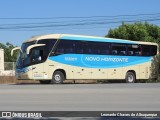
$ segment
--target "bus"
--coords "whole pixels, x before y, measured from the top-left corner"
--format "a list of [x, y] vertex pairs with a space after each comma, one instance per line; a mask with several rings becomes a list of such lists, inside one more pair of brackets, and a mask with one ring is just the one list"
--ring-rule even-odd
[[62, 34], [48, 34], [50, 35], [45, 35], [33, 37], [23, 43], [21, 47], [14, 48], [11, 53], [13, 55], [13, 51], [18, 49], [20, 50], [16, 65], [16, 75], [17, 79], [22, 80], [39, 80], [43, 84], [50, 84], [48, 83], [60, 84], [64, 82], [64, 80], [124, 80], [128, 83], [133, 83], [141, 79], [145, 80], [150, 79], [157, 79], [158, 75], [158, 44], [150, 42], [144, 42], [127, 40], [110, 38], [89, 36], [78, 35]]

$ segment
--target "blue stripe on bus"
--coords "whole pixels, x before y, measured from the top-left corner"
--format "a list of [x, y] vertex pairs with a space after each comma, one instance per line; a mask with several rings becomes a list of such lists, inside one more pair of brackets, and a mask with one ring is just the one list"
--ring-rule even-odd
[[122, 40], [110, 38], [90, 38], [92, 37], [88, 38], [90, 37], [85, 37], [71, 36], [63, 36], [61, 37], [60, 38], [60, 39], [67, 40], [75, 40], [88, 41], [93, 41], [97, 42], [95, 41], [100, 42], [106, 42], [119, 43], [133, 44], [137, 44], [137, 43], [132, 41], [126, 40]]
[[131, 56], [120, 56], [104, 55], [91, 55], [75, 54], [64, 54], [62, 55], [61, 55], [49, 57], [49, 60], [55, 61], [56, 62], [68, 65], [80, 67], [93, 68], [112, 68], [125, 67], [140, 64], [151, 61], [152, 57]]

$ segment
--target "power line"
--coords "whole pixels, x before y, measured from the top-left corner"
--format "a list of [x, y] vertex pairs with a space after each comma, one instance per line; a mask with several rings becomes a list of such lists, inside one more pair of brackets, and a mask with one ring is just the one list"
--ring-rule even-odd
[[[141, 18], [142, 19], [146, 19], [150, 18], [155, 19], [159, 19], [160, 15], [160, 13], [157, 13], [153, 14], [143, 14], [129, 15], [122, 15], [106, 18], [101, 19], [97, 18], [83, 19], [74, 20], [66, 21], [54, 21], [40, 22], [36, 23], [38, 22], [34, 23], [36, 22], [32, 23], [34, 22], [30, 23], [26, 23], [12, 24], [2, 24], [0, 25], [0, 29], [12, 29], [16, 28], [14, 29], [23, 28], [28, 28], [41, 27], [54, 26], [52, 25], [59, 26], [65, 26], [65, 24], [81, 24], [79, 25], [84, 24], [86, 24], [96, 22], [102, 22], [104, 21], [110, 23], [110, 22], [125, 21], [123, 22], [128, 21], [130, 21], [130, 19], [133, 21]], [[146, 16], [142, 16], [143, 15], [148, 15]], [[142, 15], [140, 16], [138, 15]], [[117, 18], [114, 18], [115, 17]], [[120, 18], [121, 17], [123, 18]], [[146, 17], [148, 18], [145, 18]]]
[[[0, 27], [0, 30], [25, 30], [30, 29], [35, 30], [33, 29], [42, 28], [40, 29], [45, 28], [53, 28], [62, 27], [60, 28], [68, 27], [72, 27], [77, 26], [75, 27], [84, 26], [88, 26], [93, 25], [91, 26], [96, 25], [102, 25], [106, 24], [107, 25], [109, 24], [122, 23], [122, 21], [111, 21], [107, 22], [91, 22], [77, 23], [62, 24], [54, 24], [44, 25], [30, 26], [20, 26], [6, 27]], [[156, 18], [158, 19], [145, 19], [133, 20], [123, 21], [129, 23], [133, 22], [137, 22], [152, 21], [160, 21], [160, 18]]]
[[[64, 21], [57, 21], [59, 22], [56, 21], [52, 22], [54, 21], [50, 22], [52, 21], [42, 22], [40, 22], [36, 23], [38, 22], [30, 23], [26, 23], [12, 24], [0, 24], [0, 28], [2, 26], [7, 26], [5, 27], [10, 26], [15, 26], [15, 25], [19, 26], [23, 25], [22, 26], [26, 25], [30, 25], [43, 24], [53, 24], [62, 23], [66, 23], [81, 22], [85, 22], [89, 21], [87, 22], [98, 21], [103, 21], [114, 20], [114, 21], [118, 19], [118, 20], [121, 19], [123, 19], [120, 21], [125, 21], [129, 19], [134, 19], [129, 17], [127, 18], [122, 18], [124, 19], [120, 18], [111, 18], [103, 19], [105, 18], [101, 19], [88, 19], [84, 20], [86, 19], [78, 20]], [[151, 18], [149, 17], [154, 18], [156, 19], [160, 17], [160, 15], [158, 16], [151, 16], [153, 17], [149, 16], [147, 17]]]
[[156, 15], [160, 15], [160, 13], [155, 13], [151, 14], [141, 14], [127, 15], [122, 15], [108, 16], [92, 16], [84, 17], [86, 16], [76, 17], [71, 17], [73, 16], [69, 17], [47, 17], [49, 18], [45, 17], [29, 17], [31, 18], [27, 17], [26, 18], [24, 17], [25, 18], [21, 17], [12, 17], [14, 18], [1, 17], [0, 19], [5, 19], [3, 20], [9, 19], [13, 20], [13, 19], [17, 20], [15, 19], [33, 19], [31, 20], [36, 19], [74, 19], [89, 18], [95, 18], [110, 17], [124, 17], [128, 16], [132, 17], [133, 15], [133, 17], [137, 16], [141, 16]]
[[112, 24], [118, 24], [124, 22], [130, 23], [133, 22], [140, 22], [149, 21], [147, 22], [155, 21], [159, 21], [160, 19], [160, 13], [155, 13], [153, 14], [144, 14], [126, 15], [108, 16], [99, 16], [81, 17], [54, 17], [57, 18], [82, 18], [77, 20], [73, 19], [65, 21], [61, 20], [55, 21], [55, 20], [44, 22], [36, 22], [28, 23], [10, 24], [1, 24], [0, 26], [0, 30], [14, 30], [35, 31], [42, 30], [50, 28], [62, 28], [71, 28], [75, 27], [78, 28], [84, 26], [82, 27], [96, 26]]

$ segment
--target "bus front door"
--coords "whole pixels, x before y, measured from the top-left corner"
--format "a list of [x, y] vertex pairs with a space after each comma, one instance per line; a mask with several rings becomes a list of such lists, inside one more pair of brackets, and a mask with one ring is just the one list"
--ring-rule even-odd
[[48, 63], [44, 62], [44, 58], [43, 49], [41, 48], [35, 48], [33, 53], [32, 62], [34, 63], [32, 67], [33, 74], [32, 72], [33, 76], [33, 79], [41, 80], [46, 79], [48, 79]]

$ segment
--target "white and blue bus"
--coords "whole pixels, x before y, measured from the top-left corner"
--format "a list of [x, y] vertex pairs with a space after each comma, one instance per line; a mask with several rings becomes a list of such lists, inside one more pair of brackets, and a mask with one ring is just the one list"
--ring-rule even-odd
[[150, 42], [143, 42], [126, 40], [109, 38], [88, 36], [77, 35], [61, 34], [50, 34], [46, 35], [34, 37], [24, 42], [21, 47], [14, 48], [12, 52], [17, 49], [20, 50], [18, 59], [17, 60], [16, 71], [16, 75], [18, 79], [23, 80], [27, 80], [29, 79], [34, 80], [38, 80], [42, 83], [56, 83], [58, 84], [63, 83], [64, 80], [110, 80], [124, 80], [129, 83], [133, 83], [140, 79], [156, 79], [158, 76], [158, 44]]

